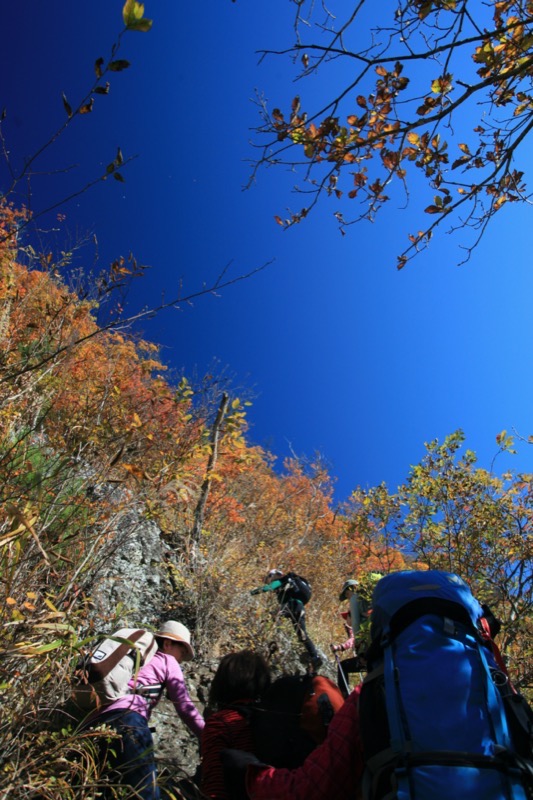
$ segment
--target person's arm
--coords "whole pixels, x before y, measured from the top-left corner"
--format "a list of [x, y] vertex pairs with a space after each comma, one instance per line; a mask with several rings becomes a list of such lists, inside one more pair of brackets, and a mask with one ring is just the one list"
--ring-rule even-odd
[[352, 800], [356, 795], [363, 771], [362, 750], [359, 735], [358, 700], [359, 686], [348, 698], [343, 706], [335, 715], [329, 727], [326, 740], [310, 754], [302, 766], [295, 770], [291, 770], [252, 765], [247, 768], [246, 789], [251, 800], [330, 800]]
[[181, 668], [177, 661], [173, 657], [167, 656], [167, 667], [168, 669], [166, 683], [167, 695], [173, 704], [180, 718], [195, 735], [199, 737], [205, 725], [204, 719], [193, 703], [186, 688], [185, 682]]
[[346, 632], [349, 634], [350, 638], [341, 644], [336, 645], [332, 645], [333, 652], [344, 652], [348, 650], [352, 650], [354, 647], [355, 640], [352, 628], [345, 624]]
[[201, 736], [201, 752], [202, 756], [201, 777], [201, 790], [203, 795], [220, 800], [228, 796], [225, 786], [224, 775], [220, 754], [224, 748], [231, 747], [232, 743], [228, 738], [225, 724], [218, 714], [214, 714], [207, 720]]
[[250, 591], [250, 595], [255, 595], [263, 592], [274, 591], [282, 587], [283, 585], [282, 581], [278, 580], [269, 583], [257, 588]]

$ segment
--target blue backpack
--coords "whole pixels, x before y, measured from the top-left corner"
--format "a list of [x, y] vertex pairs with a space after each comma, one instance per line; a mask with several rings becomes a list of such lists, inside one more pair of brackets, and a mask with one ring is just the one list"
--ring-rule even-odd
[[508, 680], [478, 632], [478, 623], [484, 612], [462, 579], [450, 573], [430, 570], [397, 572], [384, 577], [375, 588], [372, 601], [371, 644], [367, 654], [369, 672], [364, 681], [360, 697], [361, 736], [366, 766], [363, 782], [364, 800], [449, 800], [456, 797], [462, 800], [530, 800], [533, 796], [533, 764], [530, 760], [533, 731], [529, 706], [520, 698], [526, 709], [521, 747], [517, 748], [509, 727], [516, 727], [515, 720], [508, 720], [505, 697]]

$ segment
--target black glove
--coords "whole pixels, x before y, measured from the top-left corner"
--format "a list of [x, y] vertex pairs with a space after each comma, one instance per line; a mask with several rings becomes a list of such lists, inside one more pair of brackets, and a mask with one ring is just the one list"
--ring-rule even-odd
[[225, 749], [221, 751], [221, 759], [223, 767], [225, 787], [232, 800], [248, 800], [248, 796], [245, 785], [246, 774], [246, 770], [249, 765], [262, 765], [260, 761], [251, 753], [236, 749]]
[[221, 758], [223, 766], [225, 770], [233, 770], [244, 771], [249, 765], [268, 766], [264, 764], [252, 753], [236, 749], [227, 748], [221, 751]]

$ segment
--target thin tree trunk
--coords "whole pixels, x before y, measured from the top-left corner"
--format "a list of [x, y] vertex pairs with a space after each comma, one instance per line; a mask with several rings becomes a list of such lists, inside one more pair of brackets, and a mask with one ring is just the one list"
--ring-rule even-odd
[[200, 492], [200, 497], [195, 511], [193, 527], [191, 532], [192, 544], [192, 559], [193, 569], [195, 568], [197, 559], [200, 538], [203, 525], [205, 509], [210, 489], [212, 474], [215, 468], [218, 456], [218, 449], [220, 430], [223, 421], [228, 407], [229, 397], [227, 393], [223, 393], [216, 417], [213, 426], [211, 434], [211, 452], [209, 458], [203, 483]]

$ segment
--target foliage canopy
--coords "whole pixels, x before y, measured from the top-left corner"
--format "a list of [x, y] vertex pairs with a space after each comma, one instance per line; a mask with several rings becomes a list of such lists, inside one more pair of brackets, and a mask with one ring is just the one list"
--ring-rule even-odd
[[[411, 190], [421, 193], [429, 188], [424, 211], [431, 219], [409, 235], [409, 242], [398, 256], [398, 269], [428, 244], [435, 229], [446, 221], [453, 230], [467, 226], [474, 232], [467, 249], [467, 259], [495, 214], [508, 204], [530, 201], [519, 159], [533, 124], [533, 3], [528, 0], [398, 0], [394, 4], [364, 0], [352, 3], [316, 3], [312, 0], [294, 0], [296, 43], [287, 51], [299, 66], [298, 80], [302, 82], [301, 95], [294, 97], [289, 109], [270, 108], [260, 99], [262, 119], [257, 144], [262, 149], [253, 173], [262, 165], [286, 165], [303, 173], [303, 184], [294, 188], [307, 198], [303, 207], [275, 220], [285, 228], [303, 220], [324, 195], [335, 200], [334, 214], [343, 233], [348, 225], [364, 218], [372, 221], [386, 202], [399, 197], [398, 184], [408, 201]], [[315, 86], [318, 73], [328, 81], [325, 98], [316, 87], [312, 99], [305, 99], [305, 85]]]

